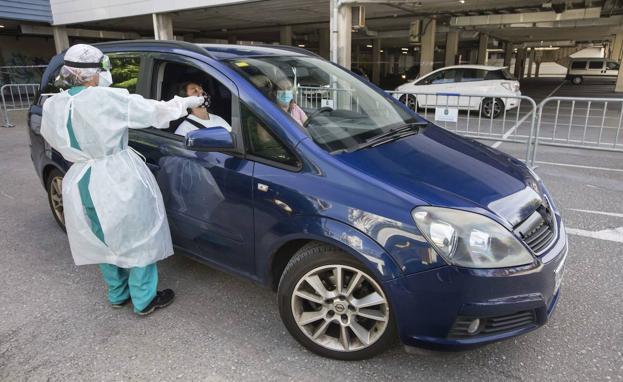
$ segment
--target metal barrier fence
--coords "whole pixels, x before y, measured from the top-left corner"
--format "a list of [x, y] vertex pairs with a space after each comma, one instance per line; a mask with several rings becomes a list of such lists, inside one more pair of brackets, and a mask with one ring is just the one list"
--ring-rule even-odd
[[[386, 91], [390, 94], [404, 103], [413, 110], [419, 111], [424, 117], [449, 130], [467, 137], [505, 142], [525, 143], [525, 160], [529, 165], [535, 138], [535, 126], [537, 106], [532, 98], [525, 96], [495, 95], [444, 93], [418, 93], [395, 91]], [[498, 143], [493, 146], [497, 147]]]
[[548, 97], [539, 104], [537, 129], [535, 135], [536, 139], [530, 163], [535, 163], [538, 144], [566, 147], [623, 152], [623, 98], [561, 97]]
[[12, 66], [0, 66], [0, 86], [7, 84], [20, 84], [39, 83], [47, 65], [14, 65]]
[[10, 121], [9, 116], [9, 112], [21, 110], [27, 110], [34, 101], [40, 84], [7, 84], [0, 87], [0, 96], [4, 122], [3, 127], [12, 127], [14, 126]]

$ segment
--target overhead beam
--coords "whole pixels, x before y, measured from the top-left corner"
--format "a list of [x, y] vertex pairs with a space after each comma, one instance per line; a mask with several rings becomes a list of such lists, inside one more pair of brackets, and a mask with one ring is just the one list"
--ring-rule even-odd
[[[110, 31], [96, 30], [72, 28], [65, 28], [66, 34], [70, 37], [79, 37], [94, 38], [118, 40], [127, 39], [138, 39], [141, 37], [138, 33], [132, 32], [124, 32]], [[44, 35], [49, 36], [53, 35], [53, 27], [38, 25], [30, 25], [24, 24], [19, 26], [22, 34], [35, 35]]]
[[450, 26], [459, 27], [490, 25], [516, 24], [527, 23], [550, 22], [568, 20], [595, 19], [601, 16], [601, 7], [592, 7], [594, 8], [574, 9], [565, 11], [561, 13], [549, 12], [534, 12], [526, 13], [504, 14], [465, 16], [452, 17], [450, 20]]

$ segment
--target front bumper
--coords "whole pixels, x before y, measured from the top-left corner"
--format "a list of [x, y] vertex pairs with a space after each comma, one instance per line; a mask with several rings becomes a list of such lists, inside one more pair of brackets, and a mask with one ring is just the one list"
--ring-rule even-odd
[[[556, 243], [546, 253], [539, 257], [538, 266], [501, 269], [470, 269], [447, 266], [399, 278], [385, 283], [386, 290], [389, 294], [401, 340], [405, 345], [447, 349], [468, 347], [498, 341], [532, 331], [546, 323], [554, 310], [560, 294], [560, 284], [555, 281], [561, 277], [568, 250], [565, 230], [561, 227]], [[457, 327], [466, 328], [460, 324], [476, 319], [480, 319], [483, 330], [472, 334], [457, 335]], [[506, 325], [499, 322], [517, 323], [518, 325], [508, 325], [492, 330], [485, 330], [485, 323], [493, 325]], [[521, 320], [513, 317], [530, 316], [530, 320]]]

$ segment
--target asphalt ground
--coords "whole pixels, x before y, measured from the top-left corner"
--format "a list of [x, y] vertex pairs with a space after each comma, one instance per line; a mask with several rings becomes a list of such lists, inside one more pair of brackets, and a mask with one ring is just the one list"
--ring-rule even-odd
[[[114, 310], [108, 306], [99, 270], [94, 266], [76, 267], [73, 263], [65, 235], [52, 218], [44, 192], [31, 164], [24, 116], [16, 115], [16, 128], [0, 130], [0, 328], [0, 381], [121, 381], [157, 380], [272, 381], [364, 380], [523, 381], [623, 381], [623, 173], [620, 169], [623, 154], [542, 146], [539, 150], [538, 172], [552, 192], [569, 232], [569, 252], [559, 305], [547, 326], [526, 335], [469, 351], [453, 353], [433, 352], [406, 353], [400, 344], [374, 359], [357, 362], [342, 362], [321, 358], [307, 351], [289, 336], [279, 318], [275, 294], [246, 281], [212, 269], [178, 254], [160, 263], [160, 286], [174, 288], [178, 297], [171, 306], [146, 318], [138, 318], [130, 309]], [[498, 149], [519, 155], [525, 148], [520, 144], [502, 143]]]

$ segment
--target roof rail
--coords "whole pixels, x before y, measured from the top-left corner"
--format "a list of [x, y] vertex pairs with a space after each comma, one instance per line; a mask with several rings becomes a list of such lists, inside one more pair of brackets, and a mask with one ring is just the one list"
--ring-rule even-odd
[[305, 49], [298, 47], [291, 46], [287, 45], [283, 45], [263, 44], [258, 44], [256, 45], [250, 45], [257, 47], [257, 46], [262, 47], [280, 49], [289, 51], [302, 54], [308, 56], [313, 56], [322, 58], [321, 56], [315, 53]]
[[125, 45], [131, 46], [132, 45], [143, 45], [164, 46], [182, 48], [204, 55], [214, 58], [207, 50], [202, 48], [195, 44], [188, 42], [183, 41], [161, 40], [139, 40], [124, 40], [109, 42], [94, 43], [93, 46], [100, 47], [117, 47]]

